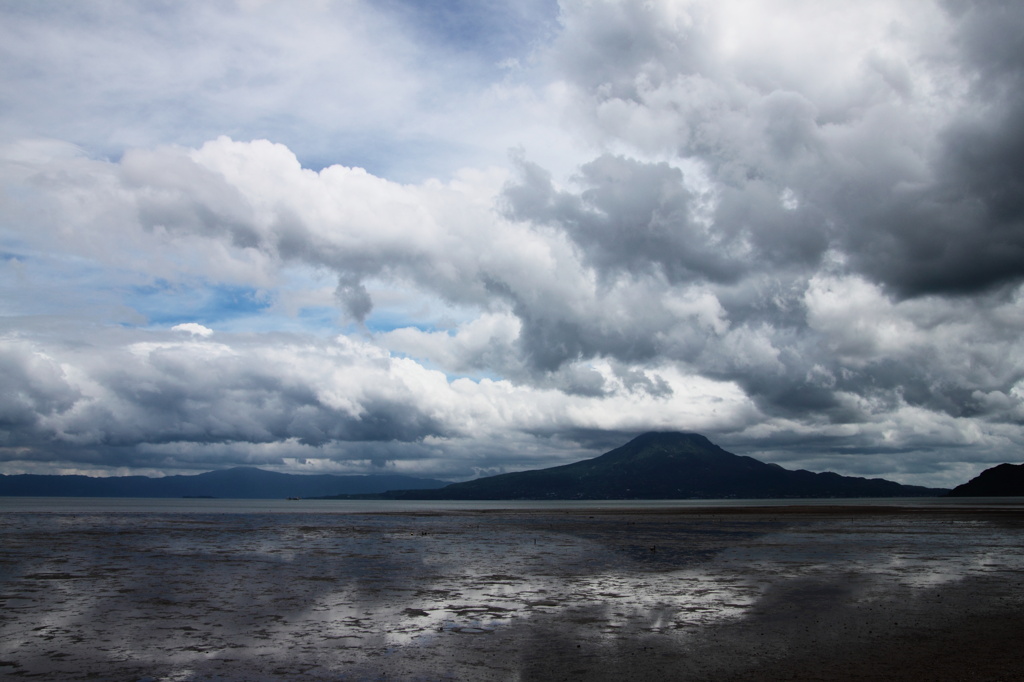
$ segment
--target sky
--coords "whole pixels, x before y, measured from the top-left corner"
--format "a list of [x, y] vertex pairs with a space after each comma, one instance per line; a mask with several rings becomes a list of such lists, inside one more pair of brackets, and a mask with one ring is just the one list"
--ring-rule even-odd
[[650, 429], [698, 432], [730, 451], [797, 468], [952, 488], [994, 464], [1024, 459], [1024, 4], [1008, 1], [556, 0], [214, 0], [210, 2], [0, 0], [0, 473], [181, 474], [244, 465], [294, 473], [399, 473], [455, 480], [568, 463], [603, 453]]

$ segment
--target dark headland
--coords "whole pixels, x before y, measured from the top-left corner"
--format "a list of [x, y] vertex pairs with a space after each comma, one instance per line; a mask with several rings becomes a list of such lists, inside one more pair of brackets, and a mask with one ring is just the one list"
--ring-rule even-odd
[[788, 469], [749, 457], [729, 453], [698, 433], [650, 432], [598, 457], [556, 467], [504, 474], [449, 485], [433, 490], [390, 491], [379, 497], [404, 500], [602, 500], [625, 499], [732, 499], [906, 497], [935, 497], [948, 493], [947, 489], [905, 485], [878, 478], [871, 479]]
[[1024, 496], [1024, 464], [1015, 464], [1004, 463], [986, 470], [973, 479], [953, 489], [948, 495], [952, 496], [975, 497], [1009, 496]]

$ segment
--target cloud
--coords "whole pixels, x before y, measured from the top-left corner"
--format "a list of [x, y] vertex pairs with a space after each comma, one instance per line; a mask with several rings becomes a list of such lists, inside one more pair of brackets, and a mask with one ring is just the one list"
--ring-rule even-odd
[[692, 216], [692, 194], [685, 185], [682, 171], [665, 163], [645, 163], [619, 156], [604, 155], [582, 166], [576, 182], [584, 188], [576, 195], [555, 189], [550, 178], [542, 170], [520, 161], [522, 182], [510, 185], [505, 192], [510, 218], [559, 227], [564, 230], [584, 256], [586, 262], [607, 278], [613, 279], [621, 272], [634, 273], [655, 269], [670, 283], [706, 279], [714, 281], [736, 280], [738, 265], [727, 257], [731, 244], [722, 243]]
[[210, 337], [214, 331], [198, 323], [183, 323], [171, 327], [172, 331], [179, 331], [188, 333], [194, 336], [205, 337]]
[[[621, 388], [596, 397], [581, 396], [565, 401], [563, 392], [547, 388], [532, 389], [505, 381], [450, 379], [409, 359], [395, 358], [374, 344], [357, 342], [344, 336], [318, 342], [306, 337], [227, 337], [224, 343], [201, 337], [183, 339], [177, 334], [132, 333], [121, 343], [81, 343], [56, 346], [5, 339], [2, 359], [6, 374], [16, 381], [0, 415], [7, 434], [0, 456], [6, 461], [27, 461], [54, 456], [77, 457], [94, 464], [104, 460], [118, 466], [181, 467], [248, 461], [254, 455], [231, 448], [241, 443], [269, 453], [269, 462], [280, 464], [282, 457], [374, 461], [387, 443], [411, 444], [385, 458], [406, 458], [428, 442], [490, 442], [509, 433], [555, 435], [574, 423], [628, 429], [658, 414], [662, 420], [681, 408], [709, 427], [734, 418], [746, 408], [744, 398], [731, 387], [690, 377], [676, 406], [664, 387], [681, 379], [671, 374], [659, 380], [600, 367], [595, 369]], [[695, 398], [712, 400], [716, 406], [712, 412], [691, 406]], [[171, 455], [167, 447], [188, 445], [192, 451]], [[203, 460], [202, 452], [219, 452], [215, 460]]]
[[[414, 106], [421, 85], [404, 70], [414, 48], [403, 35], [386, 32], [377, 14], [358, 2], [343, 6], [308, 2], [291, 9], [269, 3], [253, 6], [227, 2], [216, 7], [154, 6], [143, 4], [83, 6], [59, 11], [33, 6], [6, 9], [4, 39], [5, 105], [14, 114], [5, 118], [7, 128], [45, 127], [67, 139], [88, 139], [107, 148], [168, 142], [197, 143], [230, 128], [258, 136], [278, 132], [312, 152], [303, 128], [329, 131], [331, 119], [346, 118], [358, 129], [373, 129], [382, 122], [399, 123], [401, 108]], [[55, 96], [86, 116], [72, 117], [39, 107], [39, 101]], [[374, 66], [372, 75], [360, 66], [368, 61]]]
[[1008, 3], [870, 1], [848, 5], [797, 2], [524, 2], [425, 7], [415, 3], [246, 3], [166, 8], [97, 5], [42, 14], [32, 7], [4, 8], [3, 91], [0, 233], [3, 377], [1, 453], [7, 467], [194, 468], [255, 461], [285, 467], [303, 460], [348, 471], [384, 465], [451, 478], [567, 461], [649, 428], [703, 431], [724, 445], [784, 462], [942, 485], [992, 462], [1014, 459], [1024, 441], [1022, 426], [1024, 227], [1021, 217], [1022, 60], [1013, 47], [1024, 13]]

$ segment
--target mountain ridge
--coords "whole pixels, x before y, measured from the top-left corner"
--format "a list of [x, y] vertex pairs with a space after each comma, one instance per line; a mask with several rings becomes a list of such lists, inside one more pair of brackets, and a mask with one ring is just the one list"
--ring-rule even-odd
[[550, 468], [503, 474], [449, 485], [433, 490], [389, 491], [386, 495], [392, 499], [451, 499], [455, 500], [546, 499], [741, 499], [940, 496], [949, 489], [905, 485], [886, 480], [844, 476], [831, 472], [816, 473], [804, 470], [788, 470], [778, 465], [725, 451], [700, 434], [673, 432], [647, 432], [619, 447], [594, 458]]
[[175, 475], [158, 478], [142, 476], [94, 477], [78, 475], [46, 475], [30, 474], [0, 475], [0, 496], [127, 497], [159, 498], [210, 497], [229, 499], [268, 499], [292, 497], [315, 497], [342, 493], [355, 494], [371, 494], [412, 488], [429, 489], [446, 485], [444, 481], [393, 474], [345, 475], [323, 474], [288, 474], [251, 467], [240, 466], [192, 475]]

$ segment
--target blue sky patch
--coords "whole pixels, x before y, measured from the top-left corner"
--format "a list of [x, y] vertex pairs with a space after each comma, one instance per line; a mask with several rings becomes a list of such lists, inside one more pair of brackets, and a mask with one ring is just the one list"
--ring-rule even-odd
[[269, 295], [259, 289], [239, 286], [198, 283], [194, 286], [159, 281], [151, 285], [133, 287], [123, 301], [146, 317], [152, 326], [171, 326], [185, 322], [194, 322], [214, 327], [221, 323], [259, 315], [268, 308], [271, 302]]

